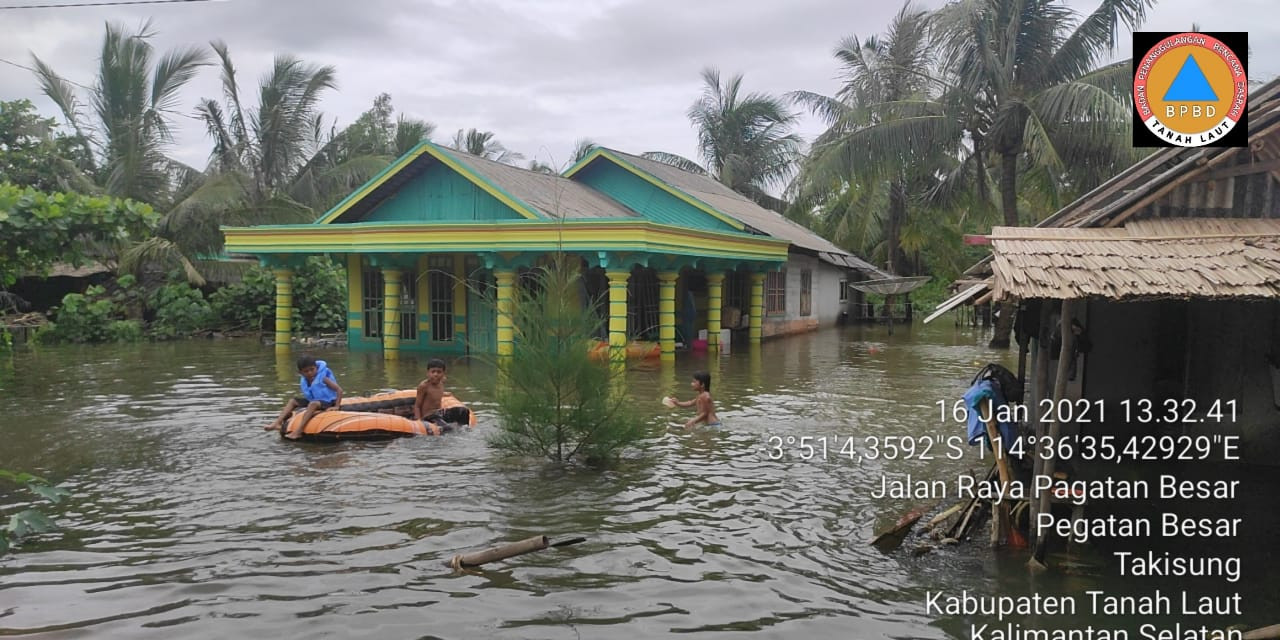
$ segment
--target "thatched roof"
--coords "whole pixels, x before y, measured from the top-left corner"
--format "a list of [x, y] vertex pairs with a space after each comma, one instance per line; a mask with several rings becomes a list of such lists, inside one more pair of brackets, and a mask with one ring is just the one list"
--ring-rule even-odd
[[994, 284], [994, 299], [1037, 298], [1061, 299], [1098, 297], [1116, 300], [1154, 298], [1280, 298], [1280, 219], [1159, 219], [1134, 221], [1121, 228], [1032, 228], [996, 227], [992, 232]]

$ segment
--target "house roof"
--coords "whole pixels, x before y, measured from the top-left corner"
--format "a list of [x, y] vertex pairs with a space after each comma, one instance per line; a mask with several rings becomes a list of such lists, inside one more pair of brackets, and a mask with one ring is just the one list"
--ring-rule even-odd
[[640, 214], [588, 186], [554, 174], [546, 174], [523, 169], [451, 149], [441, 149], [441, 153], [446, 153], [476, 173], [481, 175], [549, 218], [583, 219], [596, 218], [641, 218]]
[[638, 213], [586, 186], [559, 176], [540, 173], [514, 167], [424, 141], [392, 163], [384, 170], [323, 215], [317, 222], [332, 223], [342, 216], [352, 221], [375, 209], [408, 183], [435, 163], [443, 163], [526, 218], [541, 219], [639, 218]]
[[565, 173], [569, 176], [598, 157], [604, 157], [629, 164], [663, 184], [684, 194], [705, 206], [733, 219], [753, 232], [788, 240], [791, 244], [817, 253], [819, 258], [838, 266], [856, 269], [874, 278], [892, 278], [893, 276], [842, 249], [814, 232], [774, 211], [767, 209], [709, 176], [692, 173], [667, 164], [608, 148], [598, 148], [594, 154]]
[[1063, 299], [1097, 297], [1116, 300], [1171, 297], [1224, 298], [1280, 298], [1280, 219], [1216, 219], [1212, 218], [1138, 220], [1119, 228], [1035, 228], [997, 227], [992, 232], [994, 285], [994, 299], [1033, 298]]

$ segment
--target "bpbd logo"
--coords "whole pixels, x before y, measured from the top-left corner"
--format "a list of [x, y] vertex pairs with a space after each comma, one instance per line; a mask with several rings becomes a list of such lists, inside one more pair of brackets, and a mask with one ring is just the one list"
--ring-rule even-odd
[[1247, 59], [1237, 54], [1248, 54], [1248, 41], [1246, 32], [1186, 33], [1134, 32], [1134, 76], [1133, 93], [1135, 112], [1134, 145], [1139, 147], [1166, 146], [1198, 147], [1203, 146], [1235, 147], [1247, 145]]

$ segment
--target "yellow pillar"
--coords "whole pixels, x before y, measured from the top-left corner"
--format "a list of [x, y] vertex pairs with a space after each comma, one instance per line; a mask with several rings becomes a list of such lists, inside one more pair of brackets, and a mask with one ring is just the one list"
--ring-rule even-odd
[[750, 294], [748, 344], [760, 344], [762, 340], [762, 329], [764, 313], [764, 289], [765, 273], [751, 273], [751, 290]]
[[462, 254], [454, 254], [454, 270], [455, 282], [453, 290], [454, 296], [454, 340], [465, 348], [467, 347], [467, 321], [468, 317], [467, 300], [467, 285], [466, 256]]
[[349, 344], [353, 344], [362, 338], [364, 333], [363, 320], [362, 262], [360, 254], [348, 254], [347, 261], [348, 295], [347, 322], [347, 334]]
[[707, 326], [708, 336], [708, 348], [718, 348], [718, 343], [721, 327], [721, 311], [723, 282], [726, 276], [722, 273], [708, 273], [706, 276], [708, 296], [708, 322]]
[[288, 352], [291, 347], [292, 325], [292, 282], [293, 270], [284, 268], [274, 269], [276, 296], [275, 337], [275, 352]]
[[494, 269], [494, 274], [496, 285], [496, 330], [497, 350], [498, 356], [509, 356], [513, 354], [514, 348], [514, 330], [512, 317], [515, 293], [514, 289], [515, 273], [514, 269]]
[[630, 276], [630, 271], [612, 270], [606, 272], [609, 289], [609, 340], [611, 361], [616, 365], [624, 365], [626, 357], [627, 335], [627, 312], [628, 308], [627, 283]]
[[658, 307], [659, 315], [659, 339], [661, 352], [660, 359], [666, 361], [671, 361], [675, 359], [675, 290], [679, 272], [662, 272], [658, 273], [659, 285]]
[[401, 271], [397, 269], [382, 268], [384, 283], [383, 327], [382, 337], [384, 358], [388, 360], [398, 359], [400, 340], [400, 330], [401, 316], [400, 311]]

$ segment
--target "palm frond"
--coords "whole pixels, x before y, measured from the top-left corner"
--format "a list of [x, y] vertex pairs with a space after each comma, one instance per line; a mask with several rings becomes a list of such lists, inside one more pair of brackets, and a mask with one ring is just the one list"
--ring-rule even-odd
[[644, 158], [672, 166], [687, 172], [699, 175], [707, 175], [707, 171], [700, 165], [696, 162], [683, 156], [677, 154], [659, 151], [650, 151], [639, 154]]

